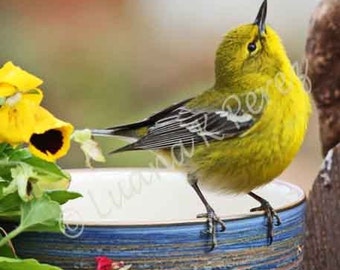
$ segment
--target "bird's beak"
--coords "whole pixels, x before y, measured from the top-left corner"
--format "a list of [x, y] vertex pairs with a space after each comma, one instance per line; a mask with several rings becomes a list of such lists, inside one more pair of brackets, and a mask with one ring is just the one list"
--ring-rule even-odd
[[260, 35], [263, 36], [265, 33], [265, 28], [266, 30], [265, 23], [267, 12], [267, 0], [264, 0], [260, 8], [257, 16], [255, 20], [254, 24], [258, 26]]

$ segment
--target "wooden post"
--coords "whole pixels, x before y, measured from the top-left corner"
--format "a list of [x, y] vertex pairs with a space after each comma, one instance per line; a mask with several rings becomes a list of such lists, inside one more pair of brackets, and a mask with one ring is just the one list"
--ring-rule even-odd
[[329, 180], [321, 171], [314, 183], [313, 188], [309, 195], [307, 206], [306, 225], [306, 234], [304, 260], [304, 270], [335, 270], [340, 269], [340, 143], [334, 150], [331, 159], [332, 164], [330, 172], [328, 172]]
[[308, 75], [312, 84], [312, 93], [316, 103], [319, 115], [320, 125], [320, 131], [323, 153], [324, 155], [339, 142], [340, 134], [340, 0], [322, 0], [320, 4], [316, 9], [311, 19], [309, 34], [306, 46], [306, 63], [308, 70]]
[[312, 93], [315, 100], [318, 111], [320, 124], [320, 133], [323, 156], [327, 155], [324, 165], [315, 181], [307, 203], [306, 226], [306, 235], [304, 259], [304, 270], [333, 270], [340, 269], [340, 143], [340, 31], [340, 0], [322, 0], [312, 16], [309, 33], [306, 46], [306, 64], [308, 67], [308, 75], [312, 84]]

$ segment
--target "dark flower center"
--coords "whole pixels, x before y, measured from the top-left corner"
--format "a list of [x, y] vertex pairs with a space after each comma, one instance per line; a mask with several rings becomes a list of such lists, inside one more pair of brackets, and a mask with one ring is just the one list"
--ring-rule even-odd
[[57, 153], [62, 147], [63, 143], [63, 137], [61, 131], [52, 129], [53, 130], [49, 130], [42, 134], [33, 134], [30, 139], [31, 144], [36, 148], [42, 152], [45, 153], [49, 152], [53, 154]]

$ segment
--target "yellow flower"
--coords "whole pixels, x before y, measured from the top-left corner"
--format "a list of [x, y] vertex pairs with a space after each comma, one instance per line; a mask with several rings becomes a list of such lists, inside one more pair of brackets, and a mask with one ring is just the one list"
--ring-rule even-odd
[[34, 119], [35, 111], [38, 107], [43, 97], [42, 91], [36, 87], [42, 84], [42, 80], [30, 74], [18, 67], [13, 65], [12, 62], [7, 62], [0, 70], [0, 101], [1, 99], [0, 108], [0, 142], [7, 142], [13, 145], [28, 141], [32, 133], [35, 123]]
[[[43, 83], [43, 81], [35, 76], [21, 69], [20, 67], [14, 66], [12, 62], [7, 62], [0, 70], [0, 81], [1, 85], [3, 83], [14, 87], [19, 91], [26, 92], [32, 90], [30, 89], [34, 89]], [[10, 91], [7, 88], [7, 92], [0, 89], [0, 96], [8, 96], [13, 95], [16, 91], [15, 89]]]
[[56, 118], [50, 113], [42, 107], [38, 107], [35, 114], [35, 122], [34, 131], [30, 138], [29, 143], [29, 149], [32, 154], [41, 158], [52, 162], [61, 157], [65, 155], [68, 151], [70, 147], [70, 138], [73, 131], [73, 126], [69, 123], [63, 121]]
[[42, 80], [14, 65], [8, 61], [0, 70], [0, 143], [4, 142], [13, 145], [17, 145], [23, 143], [27, 143], [32, 154], [44, 159], [52, 162], [66, 154], [70, 147], [70, 137], [73, 130], [73, 126], [56, 118], [44, 108], [40, 106], [43, 96], [42, 91], [36, 87], [42, 84]]
[[24, 99], [22, 96], [18, 95], [19, 102], [18, 100], [14, 106], [5, 103], [0, 109], [0, 142], [6, 142], [15, 145], [19, 144], [23, 142], [27, 142], [31, 136], [35, 125], [34, 116], [35, 112], [38, 107], [37, 105], [31, 103], [30, 99]]

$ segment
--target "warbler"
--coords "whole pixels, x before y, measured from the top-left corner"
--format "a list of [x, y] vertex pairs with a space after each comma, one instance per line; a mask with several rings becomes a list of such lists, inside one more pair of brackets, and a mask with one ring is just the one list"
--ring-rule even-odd
[[189, 183], [196, 192], [206, 208], [206, 213], [197, 217], [207, 217], [207, 227], [212, 250], [217, 244], [216, 236], [218, 225], [223, 232], [226, 228], [224, 223], [217, 215], [200, 190], [200, 186], [227, 193], [246, 193], [259, 202], [260, 206], [249, 211], [264, 211], [267, 221], [267, 238], [270, 245], [273, 240], [273, 225], [280, 225], [281, 220], [268, 201], [255, 194], [252, 190], [269, 182], [282, 173], [292, 160], [300, 148], [305, 135], [311, 110], [310, 99], [288, 58], [283, 45], [278, 35], [271, 27], [266, 25], [267, 1], [263, 0], [254, 23], [239, 26], [227, 33], [217, 50], [215, 61], [215, 82], [213, 86], [195, 97], [184, 100], [163, 110], [140, 122], [104, 129], [91, 130], [94, 136], [121, 136], [131, 138], [135, 141], [111, 153], [136, 150], [153, 150], [165, 157], [179, 169], [187, 173]]

